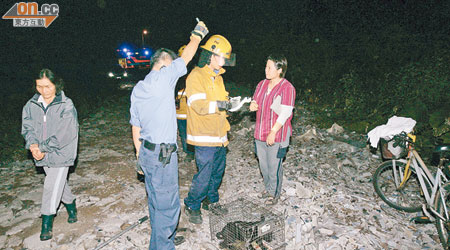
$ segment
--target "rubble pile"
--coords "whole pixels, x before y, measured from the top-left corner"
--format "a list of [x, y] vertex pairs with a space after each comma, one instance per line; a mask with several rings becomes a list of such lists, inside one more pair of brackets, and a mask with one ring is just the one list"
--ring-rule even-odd
[[[408, 220], [417, 215], [397, 211], [389, 207], [375, 194], [371, 181], [372, 174], [381, 160], [368, 150], [365, 136], [348, 131], [336, 124], [327, 129], [317, 128], [312, 121], [313, 116], [300, 102], [296, 108], [294, 129], [289, 150], [284, 163], [283, 191], [279, 203], [270, 208], [282, 215], [285, 221], [286, 249], [437, 249], [441, 249], [434, 224], [414, 224]], [[74, 172], [70, 174], [69, 181], [79, 206], [79, 222], [68, 225], [66, 210], [61, 205], [54, 223], [53, 239], [42, 243], [39, 239], [40, 225], [40, 206], [44, 174], [38, 172], [31, 160], [15, 162], [0, 168], [0, 215], [0, 249], [93, 249], [148, 214], [145, 187], [136, 177], [134, 156], [129, 119], [129, 95], [107, 103], [99, 112], [81, 122], [78, 162]], [[263, 189], [263, 184], [254, 150], [253, 135], [253, 124], [247, 112], [241, 112], [239, 122], [232, 125], [226, 171], [220, 191], [221, 202], [226, 203], [240, 197], [244, 197], [265, 206], [257, 196]], [[208, 211], [202, 211], [204, 222], [200, 225], [190, 224], [183, 212], [180, 219], [178, 234], [186, 236], [186, 241], [176, 249], [219, 249], [219, 242], [211, 241]], [[150, 237], [150, 224], [146, 221], [101, 249], [147, 249]], [[184, 162], [185, 153], [179, 151], [180, 187], [180, 201], [182, 205], [196, 170], [194, 162]]]

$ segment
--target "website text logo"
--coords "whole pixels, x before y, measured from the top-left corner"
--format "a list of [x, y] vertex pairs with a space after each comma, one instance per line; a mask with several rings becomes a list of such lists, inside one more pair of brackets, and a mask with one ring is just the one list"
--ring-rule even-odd
[[14, 4], [2, 18], [3, 19], [13, 19], [13, 27], [43, 27], [47, 28], [58, 16], [59, 12], [59, 8], [58, 4], [42, 4], [39, 10], [39, 4], [35, 2], [20, 2]]

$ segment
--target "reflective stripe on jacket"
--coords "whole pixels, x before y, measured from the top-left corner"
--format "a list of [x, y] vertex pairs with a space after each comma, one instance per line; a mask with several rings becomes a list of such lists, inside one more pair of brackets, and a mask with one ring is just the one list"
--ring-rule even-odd
[[227, 116], [226, 111], [220, 111], [218, 110], [216, 101], [228, 100], [228, 93], [225, 89], [222, 76], [221, 75], [226, 71], [223, 69], [216, 73], [206, 65], [203, 68], [195, 67], [191, 72], [187, 78], [186, 83], [187, 107], [187, 143], [198, 146], [224, 146], [228, 145], [227, 133], [230, 129], [230, 125], [227, 120]]
[[179, 106], [176, 111], [176, 115], [177, 119], [182, 120], [186, 120], [187, 116], [187, 99], [186, 94], [184, 89], [181, 90], [177, 92], [177, 100], [179, 100]]

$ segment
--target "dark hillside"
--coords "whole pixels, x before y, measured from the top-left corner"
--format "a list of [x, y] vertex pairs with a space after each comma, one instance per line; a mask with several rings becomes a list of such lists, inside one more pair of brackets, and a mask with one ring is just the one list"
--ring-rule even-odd
[[[229, 39], [237, 56], [237, 67], [227, 69], [225, 80], [252, 90], [264, 76], [265, 59], [272, 52], [283, 52], [289, 61], [287, 77], [296, 87], [299, 99], [308, 102], [316, 107], [316, 120], [325, 128], [336, 122], [351, 130], [362, 132], [384, 123], [393, 115], [409, 116], [417, 120], [423, 146], [429, 148], [437, 140], [449, 142], [450, 86], [450, 52], [449, 1], [333, 1], [329, 0], [281, 1], [198, 1], [138, 1], [100, 0], [96, 1], [61, 1], [59, 17], [47, 28], [14, 28], [11, 20], [1, 20], [3, 50], [0, 71], [1, 92], [0, 104], [6, 118], [0, 121], [0, 143], [4, 145], [0, 155], [0, 160], [14, 159], [25, 153], [21, 149], [22, 140], [19, 134], [21, 108], [33, 92], [32, 88], [35, 76], [41, 68], [48, 67], [60, 74], [67, 83], [67, 95], [73, 98], [82, 118], [100, 106], [101, 101], [113, 97], [116, 86], [105, 78], [107, 72], [116, 68], [115, 49], [123, 42], [133, 43], [140, 47], [143, 29], [150, 30], [144, 42], [153, 48], [165, 47], [176, 50], [186, 42], [197, 17], [205, 21], [211, 34], [220, 34]], [[6, 14], [12, 4], [2, 5], [1, 11]]]

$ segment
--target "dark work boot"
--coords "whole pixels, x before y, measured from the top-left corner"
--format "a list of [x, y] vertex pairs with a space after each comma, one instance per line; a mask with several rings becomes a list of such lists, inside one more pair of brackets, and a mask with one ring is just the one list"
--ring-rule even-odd
[[194, 154], [187, 153], [185, 158], [184, 161], [186, 162], [190, 162], [195, 159], [194, 156]]
[[68, 223], [73, 223], [77, 222], [77, 212], [75, 200], [71, 203], [69, 204], [65, 204], [64, 202], [64, 206], [66, 207], [68, 215]]
[[185, 206], [185, 212], [188, 217], [190, 222], [196, 224], [202, 224], [202, 220], [201, 211], [199, 210], [193, 210], [187, 206]]
[[216, 203], [211, 203], [208, 198], [205, 198], [202, 202], [202, 208], [207, 211], [209, 211], [211, 208], [212, 205], [215, 212], [215, 213], [219, 213], [223, 215], [228, 213], [228, 209], [220, 205], [215, 202]]
[[42, 225], [41, 229], [40, 240], [43, 241], [48, 240], [52, 238], [52, 233], [53, 221], [54, 215], [42, 215]]
[[174, 245], [177, 246], [185, 242], [185, 240], [184, 236], [175, 236], [174, 239]]
[[206, 198], [202, 201], [202, 208], [207, 211], [209, 211], [209, 207], [211, 203], [212, 204], [209, 200], [210, 199]]

